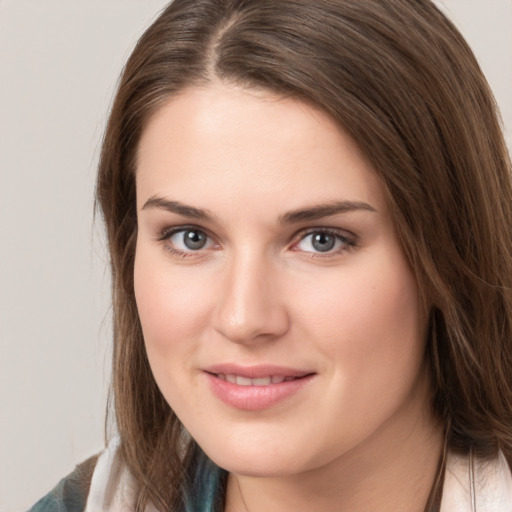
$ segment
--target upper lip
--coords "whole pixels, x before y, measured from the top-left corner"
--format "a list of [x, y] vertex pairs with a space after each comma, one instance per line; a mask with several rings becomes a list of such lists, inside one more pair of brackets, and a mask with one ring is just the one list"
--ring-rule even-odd
[[305, 370], [270, 364], [261, 364], [250, 366], [242, 366], [230, 363], [222, 363], [203, 368], [203, 371], [212, 374], [217, 374], [234, 375], [254, 379], [274, 376], [293, 377], [303, 377], [315, 373], [309, 370]]

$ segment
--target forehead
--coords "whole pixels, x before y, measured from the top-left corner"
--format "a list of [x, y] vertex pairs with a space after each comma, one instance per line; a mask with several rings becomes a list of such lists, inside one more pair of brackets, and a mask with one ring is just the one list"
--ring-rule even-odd
[[369, 162], [352, 139], [324, 112], [304, 102], [259, 90], [251, 90], [224, 84], [216, 84], [202, 88], [189, 88], [170, 100], [153, 115], [143, 133], [138, 150], [137, 167], [137, 193], [139, 205], [153, 195], [166, 196], [189, 202], [215, 203], [216, 198], [244, 208], [251, 206], [275, 206], [276, 201], [291, 208], [302, 206], [305, 201], [312, 203], [340, 200], [356, 200], [371, 203], [377, 209], [386, 209], [383, 187]]

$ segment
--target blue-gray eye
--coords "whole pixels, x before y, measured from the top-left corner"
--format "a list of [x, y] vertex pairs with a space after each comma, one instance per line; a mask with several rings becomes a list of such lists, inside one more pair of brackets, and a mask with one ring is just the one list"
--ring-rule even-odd
[[197, 250], [202, 248], [206, 245], [207, 237], [203, 232], [189, 230], [184, 232], [184, 243], [189, 249], [193, 250]]
[[340, 250], [347, 246], [351, 245], [350, 241], [339, 235], [325, 231], [315, 231], [317, 232], [312, 232], [304, 236], [299, 242], [296, 247], [300, 250], [306, 252], [315, 252], [320, 253], [335, 252]]
[[196, 229], [182, 229], [175, 232], [169, 237], [169, 240], [176, 249], [183, 251], [197, 251], [206, 248], [206, 246], [211, 244], [211, 240], [209, 238], [203, 231]]
[[330, 234], [326, 233], [316, 233], [312, 235], [312, 239], [311, 243], [314, 248], [320, 252], [326, 252], [331, 250], [334, 248], [336, 241], [336, 237]]

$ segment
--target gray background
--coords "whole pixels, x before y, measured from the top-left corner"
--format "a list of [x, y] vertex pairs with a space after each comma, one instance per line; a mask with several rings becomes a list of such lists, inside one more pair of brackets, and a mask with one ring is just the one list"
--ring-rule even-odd
[[[107, 112], [122, 65], [141, 32], [165, 4], [166, 0], [0, 0], [0, 383], [0, 512], [25, 510], [80, 461], [102, 448], [106, 399], [109, 382], [110, 332], [109, 285], [106, 253], [100, 224], [93, 221], [93, 190], [98, 152]], [[508, 145], [512, 148], [512, 0], [443, 0], [445, 8], [471, 44], [494, 90], [506, 123]]]

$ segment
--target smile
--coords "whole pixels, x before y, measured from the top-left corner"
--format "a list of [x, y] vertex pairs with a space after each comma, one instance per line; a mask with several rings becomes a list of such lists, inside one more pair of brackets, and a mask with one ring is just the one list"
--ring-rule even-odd
[[232, 374], [226, 374], [218, 373], [220, 374], [215, 374], [217, 378], [227, 382], [241, 386], [268, 386], [274, 384], [279, 384], [283, 382], [289, 382], [293, 380], [297, 379], [297, 377], [278, 375], [256, 378], [249, 378], [244, 376]]
[[231, 408], [246, 411], [259, 411], [271, 408], [276, 405], [288, 401], [301, 392], [315, 377], [316, 373], [280, 367], [263, 365], [254, 367], [241, 367], [237, 365], [219, 365], [202, 371], [206, 378], [210, 392], [218, 399]]

